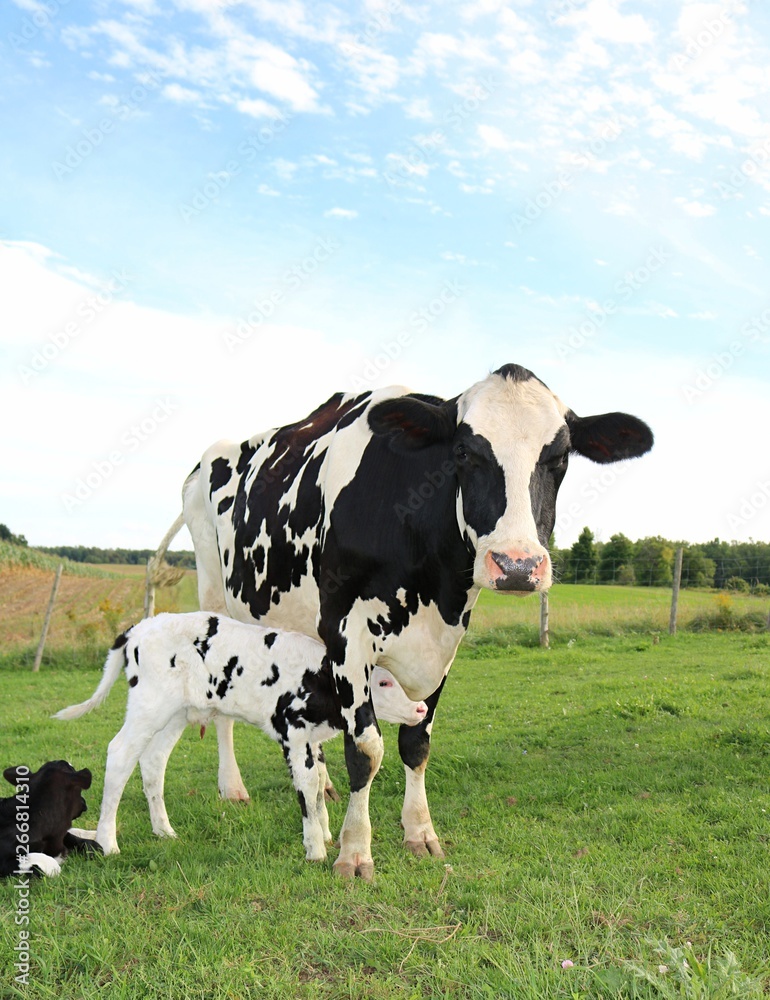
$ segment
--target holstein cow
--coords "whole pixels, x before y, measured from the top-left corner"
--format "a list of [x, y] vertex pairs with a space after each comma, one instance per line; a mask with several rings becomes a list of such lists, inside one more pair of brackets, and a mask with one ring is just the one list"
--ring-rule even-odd
[[[643, 455], [653, 446], [650, 428], [635, 416], [613, 413], [580, 418], [527, 369], [509, 363], [449, 401], [395, 387], [354, 395], [336, 394], [302, 421], [259, 434], [240, 444], [219, 442], [208, 450], [183, 487], [183, 512], [174, 528], [186, 521], [195, 545], [201, 608], [319, 636], [326, 646], [345, 727], [345, 754], [351, 793], [335, 868], [340, 875], [372, 878], [369, 790], [384, 750], [367, 686], [372, 667], [379, 663], [390, 669], [412, 699], [426, 699], [430, 710], [423, 724], [399, 731], [399, 750], [407, 773], [402, 819], [406, 844], [415, 854], [443, 856], [428, 810], [424, 781], [433, 718], [445, 678], [482, 587], [515, 595], [547, 590], [551, 583], [551, 563], [546, 546], [555, 521], [555, 500], [572, 451], [601, 464]], [[228, 798], [248, 798], [233, 753], [231, 721], [219, 721], [220, 791]]]
[[[116, 817], [123, 789], [139, 761], [153, 829], [157, 836], [176, 837], [165, 808], [164, 781], [168, 758], [188, 722], [205, 725], [223, 715], [259, 726], [281, 745], [297, 793], [303, 818], [303, 840], [308, 861], [326, 858], [325, 842], [331, 841], [324, 795], [326, 769], [321, 744], [344, 729], [334, 694], [334, 684], [322, 644], [306, 635], [269, 629], [201, 611], [184, 614], [163, 614], [143, 620], [118, 637], [106, 659], [102, 678], [94, 694], [86, 701], [62, 710], [53, 717], [67, 720], [79, 717], [102, 704], [122, 670], [126, 670], [129, 688], [125, 723], [109, 745], [100, 818], [95, 833], [72, 831], [83, 837], [93, 836], [106, 854], [119, 853], [116, 836]], [[374, 667], [369, 680], [374, 707], [380, 720], [411, 726], [419, 723], [428, 711], [424, 702], [411, 701], [386, 669]]]

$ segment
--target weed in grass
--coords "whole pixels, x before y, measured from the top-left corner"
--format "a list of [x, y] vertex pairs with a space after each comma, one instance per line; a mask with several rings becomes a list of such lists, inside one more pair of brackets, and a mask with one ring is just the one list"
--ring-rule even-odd
[[657, 943], [649, 941], [658, 960], [657, 965], [646, 966], [630, 961], [625, 965], [638, 980], [650, 985], [652, 992], [648, 995], [665, 1000], [727, 1000], [732, 997], [749, 998], [766, 996], [760, 979], [747, 976], [741, 969], [738, 960], [732, 951], [727, 950], [722, 957], [714, 956], [710, 947], [704, 958], [698, 958], [690, 941], [683, 947], [675, 947], [667, 941]]

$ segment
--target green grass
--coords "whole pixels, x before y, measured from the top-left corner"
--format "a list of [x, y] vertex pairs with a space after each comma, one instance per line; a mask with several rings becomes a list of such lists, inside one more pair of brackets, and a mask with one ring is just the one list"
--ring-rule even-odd
[[[236, 748], [252, 803], [243, 807], [216, 799], [216, 739], [187, 730], [169, 764], [167, 804], [179, 841], [153, 838], [138, 774], [129, 783], [119, 813], [120, 856], [89, 861], [70, 857], [60, 878], [34, 884], [31, 909], [33, 968], [29, 986], [13, 989], [15, 889], [10, 881], [0, 886], [2, 997], [271, 998], [513, 998], [517, 1000], [764, 996], [770, 991], [768, 861], [770, 838], [770, 636], [737, 633], [705, 634], [597, 636], [578, 631], [549, 650], [477, 642], [462, 649], [442, 699], [427, 779], [433, 819], [447, 852], [445, 860], [416, 860], [402, 851], [399, 821], [404, 778], [392, 727], [386, 727], [386, 758], [372, 793], [375, 883], [341, 883], [331, 874], [331, 862], [314, 866], [303, 861], [300, 814], [279, 751], [261, 732], [238, 726]], [[59, 756], [95, 771], [84, 825], [96, 824], [106, 744], [122, 723], [124, 682], [98, 712], [70, 724], [50, 721], [51, 712], [91, 694], [99, 672], [51, 669], [38, 675], [0, 672], [2, 761], [33, 766]], [[341, 739], [328, 744], [329, 769], [341, 791], [345, 786]], [[342, 824], [344, 804], [329, 806], [333, 832]]]

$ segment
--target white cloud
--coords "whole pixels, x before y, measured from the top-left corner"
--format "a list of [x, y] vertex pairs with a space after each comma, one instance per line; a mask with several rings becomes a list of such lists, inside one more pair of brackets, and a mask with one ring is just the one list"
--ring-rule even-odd
[[279, 109], [273, 104], [258, 98], [242, 98], [236, 101], [237, 110], [245, 114], [258, 119], [269, 118], [277, 118], [281, 115]]
[[358, 211], [339, 207], [335, 207], [324, 212], [324, 217], [330, 218], [353, 219], [358, 217]]
[[488, 149], [499, 150], [507, 150], [511, 148], [511, 141], [499, 127], [485, 124], [480, 124], [477, 128], [477, 132], [483, 143]]
[[178, 84], [169, 84], [164, 87], [162, 92], [164, 96], [173, 101], [180, 102], [197, 102], [201, 96], [199, 92], [182, 86]]
[[677, 198], [676, 200], [687, 214], [696, 217], [707, 217], [716, 213], [716, 206], [695, 200], [689, 201], [682, 198]]

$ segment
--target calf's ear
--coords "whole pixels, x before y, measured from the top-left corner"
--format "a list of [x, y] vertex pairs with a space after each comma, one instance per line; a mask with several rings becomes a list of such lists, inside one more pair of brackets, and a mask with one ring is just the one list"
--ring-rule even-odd
[[73, 780], [75, 784], [85, 790], [91, 787], [92, 780], [92, 774], [90, 770], [85, 768], [73, 774]]
[[605, 464], [643, 455], [652, 448], [654, 438], [650, 427], [637, 417], [624, 413], [616, 412], [580, 418], [570, 411], [566, 417], [570, 433], [572, 450], [597, 463]]
[[[3, 773], [4, 778], [11, 784], [15, 786], [19, 783], [17, 772], [19, 768], [23, 768], [23, 764], [17, 766], [9, 767], [4, 770]], [[29, 771], [25, 769], [24, 777], [26, 780], [29, 776]]]
[[390, 435], [390, 443], [393, 450], [402, 452], [418, 450], [433, 444], [447, 442], [452, 439], [457, 428], [457, 410], [453, 401], [436, 403], [412, 396], [402, 396], [376, 403], [368, 412], [369, 428], [378, 436]]

